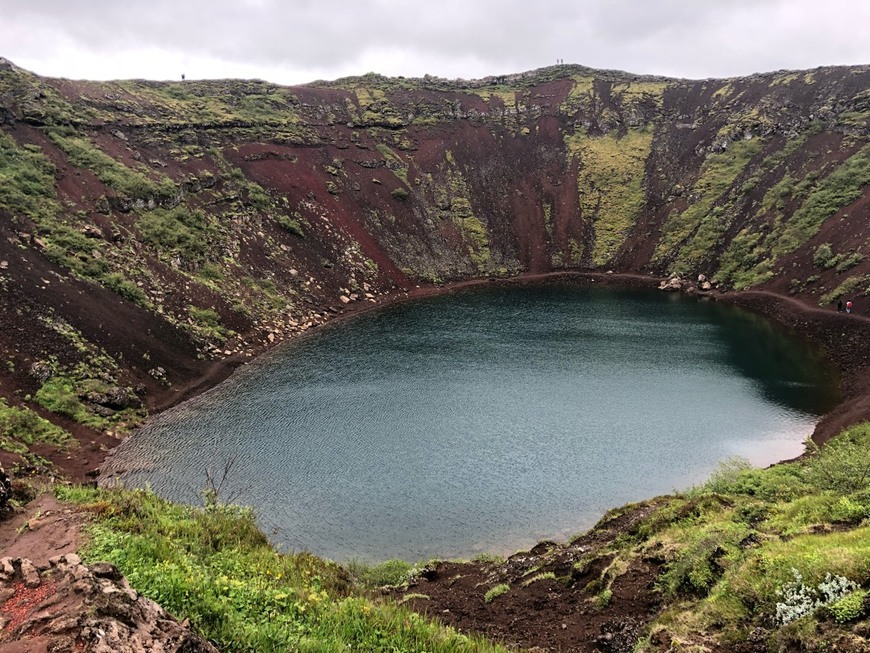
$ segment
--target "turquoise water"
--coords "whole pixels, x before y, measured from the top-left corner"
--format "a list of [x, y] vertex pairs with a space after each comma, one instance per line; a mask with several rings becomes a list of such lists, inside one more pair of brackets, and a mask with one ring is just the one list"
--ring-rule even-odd
[[110, 467], [129, 470], [121, 476], [127, 485], [148, 485], [174, 500], [197, 502], [209, 468], [219, 474], [228, 461], [234, 461], [221, 491], [223, 498], [253, 506], [264, 529], [284, 550], [306, 550], [341, 561], [470, 557], [484, 552], [509, 553], [545, 538], [566, 538], [591, 526], [609, 508], [701, 482], [722, 459], [741, 454], [760, 466], [799, 454], [818, 417], [836, 403], [835, 383], [817, 354], [767, 321], [733, 307], [673, 294], [549, 286], [479, 290], [391, 307], [319, 331], [262, 358], [205, 395], [156, 417], [119, 448]]

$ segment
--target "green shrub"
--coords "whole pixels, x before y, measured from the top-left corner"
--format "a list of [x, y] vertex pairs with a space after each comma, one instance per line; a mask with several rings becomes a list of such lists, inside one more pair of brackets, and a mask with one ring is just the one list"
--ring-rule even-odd
[[866, 258], [863, 254], [857, 252], [847, 255], [839, 255], [834, 263], [837, 272], [841, 273], [861, 263]]
[[816, 248], [813, 258], [813, 263], [817, 266], [825, 268], [832, 267], [832, 263], [834, 256], [830, 243], [823, 243]]
[[113, 291], [128, 300], [143, 306], [147, 304], [147, 295], [138, 287], [126, 278], [123, 274], [116, 272], [112, 272], [100, 277], [99, 282], [108, 289]]
[[832, 491], [842, 495], [858, 492], [870, 488], [870, 422], [865, 422], [845, 430], [826, 444], [821, 450], [817, 450], [807, 467], [807, 476], [815, 488]]
[[282, 214], [280, 214], [275, 217], [276, 222], [285, 230], [299, 238], [304, 238], [304, 233], [299, 221]]
[[837, 623], [846, 623], [857, 620], [863, 616], [865, 612], [864, 605], [865, 599], [868, 594], [868, 590], [856, 590], [828, 606], [828, 608]]
[[212, 248], [217, 237], [216, 229], [201, 210], [191, 210], [184, 206], [179, 206], [170, 210], [158, 209], [148, 212], [137, 221], [137, 228], [145, 242], [165, 252], [178, 254], [182, 259], [191, 263], [201, 263], [210, 255], [214, 255]]
[[596, 598], [596, 606], [600, 609], [606, 608], [611, 602], [612, 598], [612, 590], [609, 588], [605, 588]]

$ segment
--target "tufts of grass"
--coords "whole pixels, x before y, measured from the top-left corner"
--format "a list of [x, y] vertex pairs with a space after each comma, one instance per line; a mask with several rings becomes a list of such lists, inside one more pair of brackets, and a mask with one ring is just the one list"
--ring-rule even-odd
[[509, 585], [505, 583], [501, 583], [489, 589], [484, 595], [484, 603], [492, 603], [494, 599], [504, 594], [508, 593], [510, 589]]
[[541, 580], [556, 580], [555, 572], [542, 572], [534, 575], [529, 578], [524, 580], [521, 585], [523, 587], [527, 587], [532, 584]]
[[676, 255], [674, 270], [687, 271], [695, 264], [710, 256], [713, 249], [720, 241], [731, 222], [730, 214], [725, 207], [728, 195], [740, 174], [746, 169], [752, 159], [762, 150], [764, 143], [761, 138], [749, 140], [735, 141], [724, 152], [707, 156], [693, 191], [697, 196], [697, 200], [681, 213], [672, 213], [662, 227], [662, 236], [652, 257], [659, 262]]
[[90, 528], [91, 542], [83, 552], [86, 561], [106, 560], [118, 566], [136, 590], [156, 601], [179, 619], [189, 618], [192, 627], [226, 651], [335, 651], [339, 650], [465, 652], [504, 650], [477, 637], [463, 635], [397, 605], [374, 601], [358, 593], [347, 569], [309, 554], [282, 555], [273, 550], [256, 524], [252, 511], [211, 501], [202, 508], [173, 505], [147, 491], [109, 491], [84, 488], [59, 488], [59, 498], [78, 503], [96, 516]]
[[821, 180], [787, 222], [772, 249], [774, 255], [778, 257], [794, 251], [817, 233], [823, 223], [841, 209], [860, 197], [863, 190], [870, 182], [870, 145], [866, 145], [856, 153], [847, 159], [825, 178]]
[[72, 133], [53, 130], [49, 134], [50, 139], [68, 156], [70, 163], [78, 167], [91, 170], [102, 182], [120, 194], [132, 199], [153, 200], [160, 202], [174, 198], [178, 192], [172, 181], [164, 177], [154, 181], [143, 169], [134, 169], [124, 165], [108, 155], [86, 138]]

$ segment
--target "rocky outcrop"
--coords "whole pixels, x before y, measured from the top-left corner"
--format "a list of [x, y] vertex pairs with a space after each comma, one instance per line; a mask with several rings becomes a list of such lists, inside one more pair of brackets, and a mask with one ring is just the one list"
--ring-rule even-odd
[[0, 562], [0, 650], [5, 650], [4, 643], [16, 643], [24, 645], [10, 650], [43, 651], [83, 651], [96, 653], [143, 652], [216, 653], [217, 649], [192, 632], [189, 627], [177, 621], [159, 606], [132, 589], [115, 566], [105, 563], [96, 563], [85, 567], [78, 555], [69, 554], [50, 559], [48, 566], [38, 567], [26, 558], [3, 558]]

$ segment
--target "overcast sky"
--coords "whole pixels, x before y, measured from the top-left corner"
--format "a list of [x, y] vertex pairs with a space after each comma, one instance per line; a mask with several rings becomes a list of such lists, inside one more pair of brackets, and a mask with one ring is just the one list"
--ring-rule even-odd
[[0, 55], [41, 75], [94, 79], [139, 78], [161, 79], [241, 77], [291, 84], [375, 72], [390, 75], [474, 78], [523, 71], [557, 63], [557, 59], [588, 66], [693, 78], [732, 76], [785, 68], [798, 69], [837, 64], [870, 64], [870, 0], [525, 0], [107, 0], [0, 0]]

